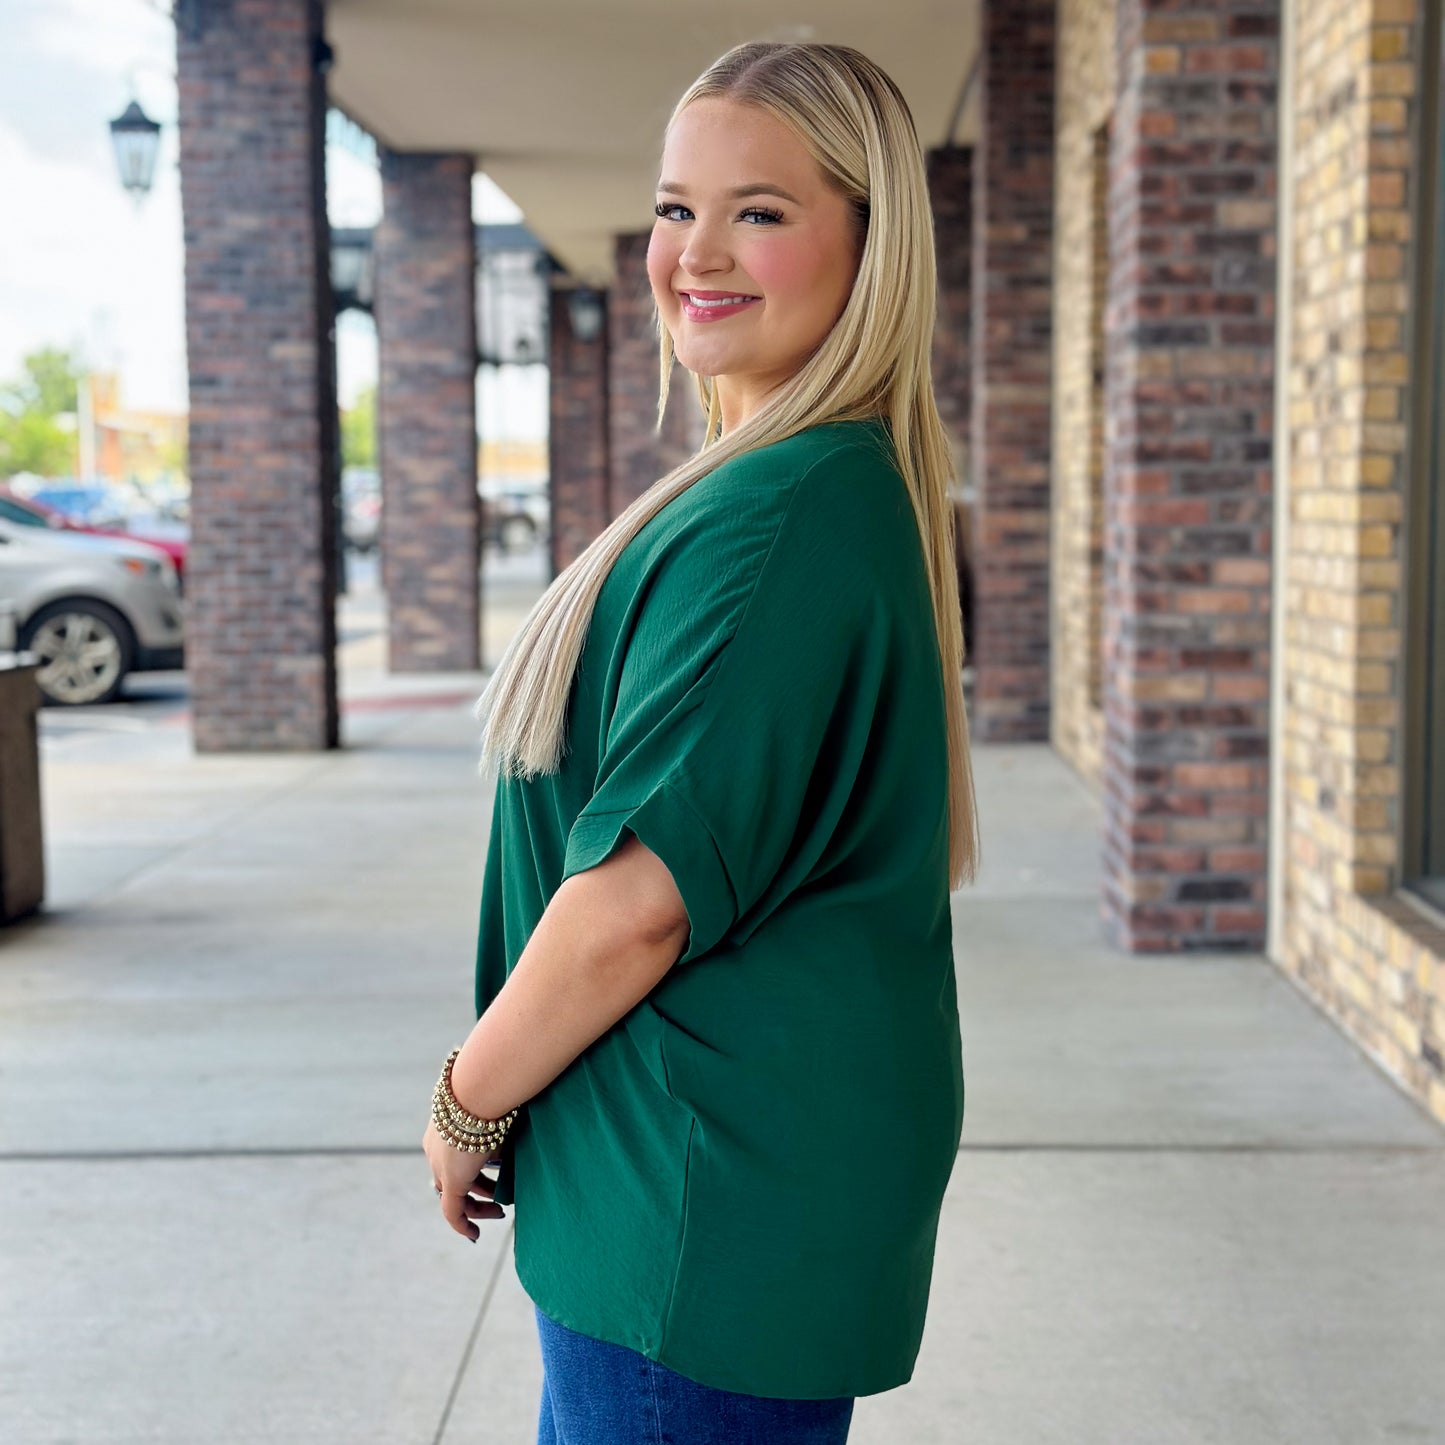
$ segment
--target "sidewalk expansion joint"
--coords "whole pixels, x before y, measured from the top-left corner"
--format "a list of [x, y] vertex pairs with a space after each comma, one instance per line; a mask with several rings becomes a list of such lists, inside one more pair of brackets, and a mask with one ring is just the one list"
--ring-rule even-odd
[[1338, 1142], [1300, 1143], [1265, 1141], [1231, 1143], [1225, 1142], [1049, 1143], [994, 1143], [961, 1145], [958, 1154], [1002, 1152], [1029, 1153], [1159, 1154], [1242, 1153], [1297, 1155], [1380, 1154], [1445, 1154], [1445, 1137], [1438, 1143], [1388, 1143], [1343, 1140]]
[[[432, 1438], [432, 1445], [441, 1445], [448, 1422], [468, 1367], [488, 1309], [497, 1287], [503, 1261], [511, 1256], [506, 1235], [496, 1253], [487, 1285], [463, 1350], [435, 1432]], [[514, 1227], [513, 1219], [510, 1215], [506, 1219], [508, 1236]]]
[[0, 1150], [0, 1162], [37, 1162], [78, 1160], [108, 1162], [133, 1162], [195, 1159], [321, 1157], [403, 1157], [423, 1154], [419, 1142], [415, 1145], [260, 1146], [256, 1147], [164, 1148], [124, 1150]]
[[[1188, 1143], [1000, 1143], [965, 1145], [958, 1149], [958, 1155], [990, 1153], [1185, 1154], [1340, 1155], [1346, 1154], [1405, 1155], [1445, 1154], [1445, 1137], [1438, 1143], [1384, 1143], [1348, 1140], [1332, 1143], [1253, 1142], [1249, 1143], [1208, 1142]], [[0, 1164], [35, 1162], [135, 1162], [198, 1159], [314, 1157], [405, 1157], [421, 1153], [419, 1145], [357, 1146], [329, 1146], [226, 1147], [187, 1149], [90, 1150], [0, 1150]]]

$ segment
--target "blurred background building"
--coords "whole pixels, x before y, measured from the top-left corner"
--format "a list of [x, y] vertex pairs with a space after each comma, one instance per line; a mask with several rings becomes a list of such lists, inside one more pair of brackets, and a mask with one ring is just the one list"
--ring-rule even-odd
[[77, 446], [80, 476], [114, 480], [133, 479], [143, 484], [162, 479], [177, 479], [185, 474], [186, 414], [126, 407], [123, 403], [120, 377], [114, 372], [86, 372], [78, 379]]

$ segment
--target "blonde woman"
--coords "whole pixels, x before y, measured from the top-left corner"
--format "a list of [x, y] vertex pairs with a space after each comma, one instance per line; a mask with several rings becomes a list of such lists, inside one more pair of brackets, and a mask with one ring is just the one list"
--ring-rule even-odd
[[975, 872], [977, 840], [961, 680], [962, 644], [949, 491], [952, 461], [929, 381], [936, 259], [923, 160], [908, 107], [893, 82], [859, 51], [838, 45], [757, 43], [729, 50], [680, 99], [665, 131], [648, 264], [661, 344], [661, 416], [674, 359], [695, 376], [707, 440], [634, 502], [553, 582], [512, 642], [477, 706], [498, 780], [482, 897], [474, 1028], [439, 1080], [424, 1146], [446, 1221], [468, 1239], [515, 1202], [514, 1266], [535, 1307], [545, 1378], [537, 1439], [567, 1445], [843, 1442], [856, 1399], [909, 1381], [923, 1330], [941, 1202], [960, 1140], [964, 1098], [948, 894]]

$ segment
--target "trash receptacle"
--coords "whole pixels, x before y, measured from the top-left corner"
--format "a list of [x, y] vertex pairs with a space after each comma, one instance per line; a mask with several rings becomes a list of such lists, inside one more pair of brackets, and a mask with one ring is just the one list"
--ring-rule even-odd
[[37, 719], [42, 696], [37, 679], [39, 663], [32, 654], [14, 652], [15, 633], [13, 605], [0, 600], [0, 923], [7, 923], [34, 912], [43, 903], [45, 880]]

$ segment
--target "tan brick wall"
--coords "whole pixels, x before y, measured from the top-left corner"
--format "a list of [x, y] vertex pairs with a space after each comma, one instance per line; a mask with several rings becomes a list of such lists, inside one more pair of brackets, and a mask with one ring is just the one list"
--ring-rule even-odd
[[1296, 5], [1295, 149], [1282, 182], [1294, 186], [1293, 321], [1282, 377], [1288, 388], [1289, 527], [1285, 571], [1284, 715], [1276, 731], [1284, 766], [1283, 919], [1278, 966], [1437, 1119], [1445, 1120], [1445, 936], [1397, 894], [1402, 776], [1402, 649], [1404, 546], [1402, 522], [1408, 488], [1407, 417], [1411, 215], [1418, 179], [1414, 163], [1420, 0], [1310, 0]]
[[1091, 581], [1090, 549], [1098, 530], [1090, 471], [1097, 463], [1094, 435], [1098, 362], [1091, 334], [1096, 292], [1103, 288], [1095, 269], [1104, 250], [1096, 235], [1096, 212], [1108, 213], [1095, 202], [1094, 136], [1112, 112], [1115, 89], [1115, 0], [1061, 0], [1059, 9], [1055, 216], [1052, 453], [1052, 608], [1051, 683], [1053, 699], [1051, 742], [1068, 762], [1093, 785], [1099, 785], [1102, 765], [1102, 713], [1089, 688], [1091, 657], [1097, 656], [1096, 621], [1098, 599]]

